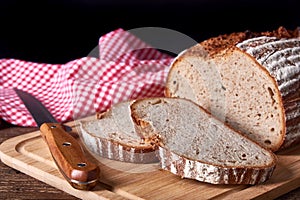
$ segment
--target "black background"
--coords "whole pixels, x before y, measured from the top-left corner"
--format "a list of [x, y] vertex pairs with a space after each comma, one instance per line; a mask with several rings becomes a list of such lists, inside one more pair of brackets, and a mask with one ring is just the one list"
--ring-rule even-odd
[[65, 0], [40, 1], [10, 0], [0, 2], [0, 58], [13, 58], [46, 63], [65, 63], [74, 59], [86, 56], [97, 44], [100, 36], [121, 27], [126, 30], [143, 27], [162, 27], [178, 31], [187, 35], [198, 41], [220, 34], [246, 30], [261, 31], [273, 30], [281, 26], [293, 29], [300, 25], [300, 11], [297, 0], [274, 1], [251, 0], [230, 1], [210, 0], [197, 0], [176, 1], [167, 0], [153, 1], [134, 0], [128, 1], [104, 0], [75, 0], [71, 1]]

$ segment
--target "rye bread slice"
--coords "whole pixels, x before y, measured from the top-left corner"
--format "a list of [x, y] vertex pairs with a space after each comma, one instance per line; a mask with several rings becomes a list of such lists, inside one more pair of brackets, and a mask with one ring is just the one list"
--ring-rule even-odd
[[197, 104], [189, 100], [181, 98], [148, 98], [137, 100], [131, 104], [131, 114], [132, 118], [139, 128], [141, 133], [148, 135], [155, 135], [157, 139], [159, 148], [158, 152], [161, 168], [181, 177], [186, 178], [195, 179], [199, 181], [215, 184], [256, 184], [264, 182], [270, 178], [276, 166], [276, 156], [270, 151], [264, 148], [218, 120]]
[[158, 161], [155, 151], [158, 148], [150, 142], [148, 139], [139, 134], [135, 129], [135, 125], [131, 118], [130, 104], [131, 106], [132, 101], [125, 101], [115, 105], [105, 112], [99, 114], [97, 119], [85, 121], [81, 121], [80, 124], [81, 136], [87, 148], [93, 153], [98, 156], [114, 160], [133, 163], [153, 163]]
[[300, 141], [300, 46], [299, 29], [288, 30], [283, 27], [279, 27], [279, 29], [274, 31], [258, 33], [248, 31], [222, 35], [208, 39], [184, 51], [174, 59], [169, 72], [166, 85], [166, 97], [178, 97], [190, 99], [203, 107], [223, 122], [229, 124], [235, 129], [240, 131], [263, 146], [274, 152], [292, 146]]

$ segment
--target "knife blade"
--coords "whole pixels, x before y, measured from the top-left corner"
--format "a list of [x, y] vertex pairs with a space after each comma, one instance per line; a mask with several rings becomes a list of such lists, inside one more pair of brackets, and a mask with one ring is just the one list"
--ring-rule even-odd
[[46, 142], [51, 153], [52, 157], [61, 173], [72, 187], [76, 189], [85, 190], [90, 190], [95, 187], [98, 181], [100, 172], [98, 165], [88, 160], [85, 155], [84, 151], [77, 140], [67, 132], [65, 126], [57, 121], [50, 112], [40, 101], [30, 94], [24, 91], [14, 88], [14, 90], [32, 116], [39, 128], [42, 136], [45, 141]]

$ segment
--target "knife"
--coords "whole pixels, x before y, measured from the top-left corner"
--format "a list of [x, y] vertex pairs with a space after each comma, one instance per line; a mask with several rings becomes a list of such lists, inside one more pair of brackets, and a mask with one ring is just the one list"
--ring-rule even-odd
[[99, 178], [100, 170], [98, 166], [87, 159], [82, 148], [76, 139], [67, 132], [66, 126], [58, 122], [47, 109], [40, 101], [30, 94], [24, 91], [14, 88], [14, 90], [32, 116], [39, 128], [42, 136], [47, 144], [52, 156], [52, 157], [61, 173], [72, 187], [76, 189], [83, 190], [90, 190], [95, 187], [97, 183]]

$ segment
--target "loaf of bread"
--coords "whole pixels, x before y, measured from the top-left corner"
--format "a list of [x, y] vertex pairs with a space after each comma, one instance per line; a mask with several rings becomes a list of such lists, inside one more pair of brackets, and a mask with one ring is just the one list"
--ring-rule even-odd
[[287, 148], [300, 141], [300, 45], [299, 30], [288, 30], [280, 26], [277, 30], [259, 33], [248, 31], [222, 35], [204, 41], [184, 51], [176, 57], [171, 65], [167, 80], [165, 93], [167, 97], [178, 97], [190, 99], [206, 109], [220, 120], [246, 135], [261, 145], [275, 152], [281, 149]]
[[131, 106], [132, 117], [136, 124], [141, 128], [142, 132], [148, 134], [156, 134], [159, 148], [158, 154], [161, 168], [179, 176], [213, 184], [256, 184], [264, 182], [272, 175], [276, 162], [276, 158], [272, 152], [261, 147], [261, 146], [225, 125], [192, 101], [180, 98], [150, 98], [135, 101]]
[[104, 157], [110, 159], [126, 162], [137, 163], [152, 163], [158, 161], [155, 151], [158, 148], [135, 130], [135, 126], [132, 120], [131, 115], [130, 106], [133, 101], [124, 101], [126, 102], [121, 102], [115, 105], [105, 112], [98, 115], [97, 119], [84, 121], [80, 121], [81, 137], [84, 143], [91, 152], [98, 156]]

